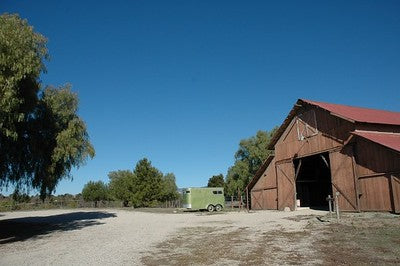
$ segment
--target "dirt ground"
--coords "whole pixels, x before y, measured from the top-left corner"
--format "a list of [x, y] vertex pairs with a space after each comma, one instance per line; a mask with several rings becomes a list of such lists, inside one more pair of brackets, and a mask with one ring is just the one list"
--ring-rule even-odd
[[252, 212], [224, 212], [211, 214], [204, 212], [185, 212], [168, 209], [125, 210], [115, 209], [75, 209], [73, 210], [56, 210], [0, 213], [0, 265], [128, 265], [280, 265], [284, 264], [299, 265], [323, 264], [327, 265], [348, 264], [366, 264], [381, 265], [400, 264], [400, 216], [386, 213], [345, 213], [339, 222], [324, 211], [310, 210], [301, 210], [293, 212], [266, 211]]

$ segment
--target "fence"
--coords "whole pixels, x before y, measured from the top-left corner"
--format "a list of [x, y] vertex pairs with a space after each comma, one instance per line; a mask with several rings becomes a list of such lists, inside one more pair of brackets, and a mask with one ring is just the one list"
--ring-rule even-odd
[[182, 207], [182, 203], [181, 200], [170, 200], [172, 201], [159, 202], [156, 206], [156, 207], [161, 208], [180, 208]]
[[[39, 201], [24, 203], [18, 203], [14, 201], [10, 200], [0, 200], [0, 212], [19, 210], [28, 210], [51, 209], [63, 209], [86, 208], [123, 208], [124, 206], [122, 201], [106, 201], [88, 202], [81, 200], [69, 200], [51, 200]], [[182, 206], [180, 200], [175, 200], [173, 201], [159, 202], [153, 207], [162, 208], [179, 208]]]

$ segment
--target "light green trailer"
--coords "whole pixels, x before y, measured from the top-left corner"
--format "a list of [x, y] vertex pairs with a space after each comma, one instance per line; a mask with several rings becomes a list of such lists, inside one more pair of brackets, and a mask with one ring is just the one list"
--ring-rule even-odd
[[207, 187], [205, 188], [189, 188], [183, 189], [183, 207], [192, 210], [200, 210], [205, 209], [210, 212], [214, 211], [221, 211], [225, 206], [224, 191], [222, 187]]

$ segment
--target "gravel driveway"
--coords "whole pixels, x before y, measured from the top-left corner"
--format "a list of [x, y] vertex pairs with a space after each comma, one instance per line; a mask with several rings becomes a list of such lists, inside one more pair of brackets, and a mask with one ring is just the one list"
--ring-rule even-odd
[[[267, 211], [253, 212], [225, 212], [210, 214], [203, 212], [183, 212], [171, 213], [134, 211], [114, 209], [77, 209], [73, 210], [54, 210], [0, 213], [0, 265], [121, 265], [200, 264], [239, 265], [244, 257], [250, 264], [266, 263], [257, 257], [265, 257], [265, 247], [258, 253], [249, 253], [251, 249], [259, 248], [258, 241], [261, 237], [267, 239], [265, 234], [277, 232], [287, 233], [294, 232], [301, 233], [308, 224], [308, 217], [324, 216], [327, 212], [312, 210], [302, 210], [294, 212]], [[284, 256], [291, 250], [285, 250], [286, 245], [289, 249], [304, 249], [305, 254], [314, 252], [309, 240], [299, 238], [295, 245], [283, 244], [281, 252]], [[319, 263], [318, 256], [308, 255], [316, 259], [309, 263]], [[213, 250], [216, 254], [206, 254]], [[275, 262], [285, 257], [277, 257]]]

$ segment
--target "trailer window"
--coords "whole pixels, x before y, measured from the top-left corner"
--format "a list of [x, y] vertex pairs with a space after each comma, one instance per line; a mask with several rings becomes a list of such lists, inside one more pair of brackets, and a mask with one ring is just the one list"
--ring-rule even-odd
[[222, 191], [213, 191], [213, 194], [223, 194]]
[[217, 194], [218, 191], [213, 191], [213, 194]]
[[187, 194], [190, 194], [190, 191], [188, 190], [184, 192]]
[[222, 194], [222, 191], [218, 191], [218, 194]]

